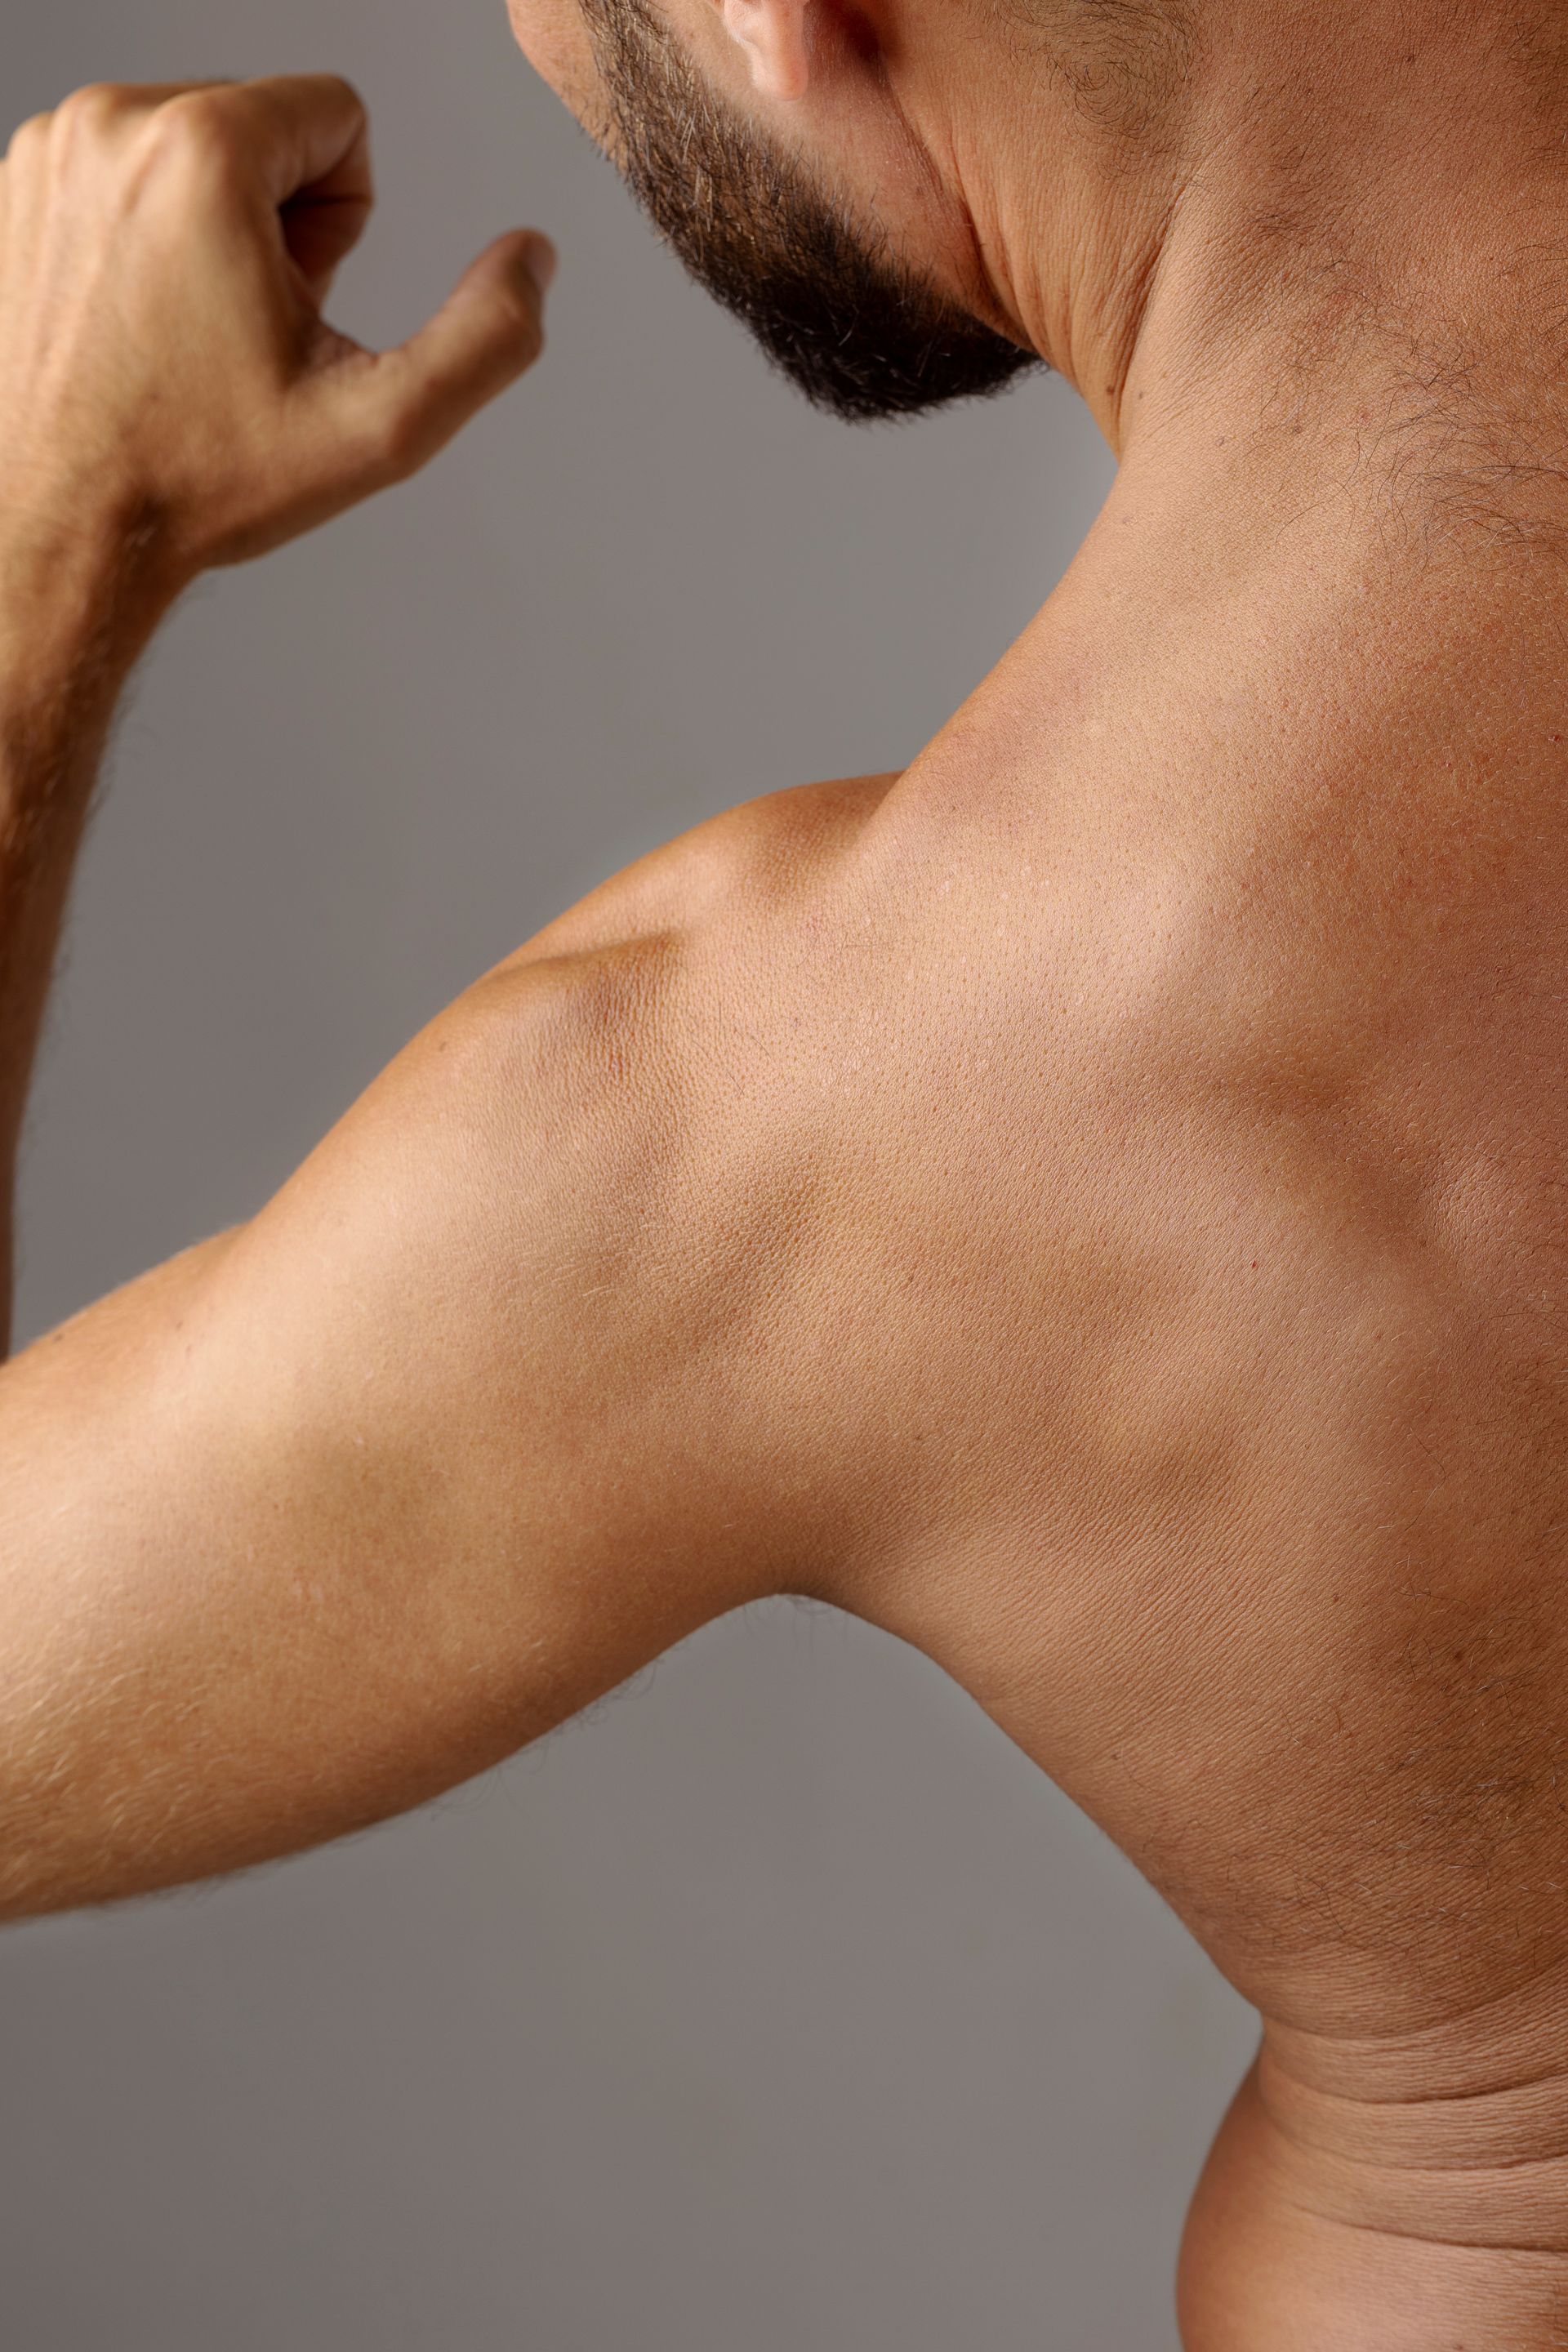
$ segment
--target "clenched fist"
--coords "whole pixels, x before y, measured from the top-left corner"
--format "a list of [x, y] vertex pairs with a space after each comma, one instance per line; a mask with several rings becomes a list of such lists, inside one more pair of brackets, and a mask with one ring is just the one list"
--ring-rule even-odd
[[89, 87], [19, 129], [0, 172], [0, 532], [46, 555], [67, 545], [139, 549], [142, 572], [172, 593], [202, 569], [267, 551], [416, 469], [538, 355], [542, 292], [554, 261], [548, 241], [525, 230], [501, 236], [471, 267], [440, 312], [403, 348], [372, 353], [333, 330], [321, 313], [335, 268], [361, 236], [373, 203], [364, 108], [343, 80], [324, 76], [162, 88]]

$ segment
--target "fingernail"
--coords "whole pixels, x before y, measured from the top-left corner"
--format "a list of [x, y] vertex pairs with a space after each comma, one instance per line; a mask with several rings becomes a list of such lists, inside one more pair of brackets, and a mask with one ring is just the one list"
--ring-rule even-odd
[[542, 296], [547, 291], [556, 273], [558, 258], [555, 247], [546, 236], [534, 233], [530, 236], [524, 257], [526, 266]]

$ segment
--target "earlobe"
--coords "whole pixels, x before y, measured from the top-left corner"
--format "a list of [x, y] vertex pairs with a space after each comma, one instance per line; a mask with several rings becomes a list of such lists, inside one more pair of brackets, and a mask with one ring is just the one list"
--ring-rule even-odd
[[805, 96], [809, 81], [806, 16], [809, 0], [721, 0], [722, 17], [727, 32], [747, 54], [752, 85], [760, 95], [790, 100]]

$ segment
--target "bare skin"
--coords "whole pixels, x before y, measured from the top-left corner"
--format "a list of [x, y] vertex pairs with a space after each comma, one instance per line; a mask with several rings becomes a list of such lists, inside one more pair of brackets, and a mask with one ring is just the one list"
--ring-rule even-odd
[[[813, 59], [829, 58], [821, 126], [895, 99], [967, 205], [960, 251], [919, 173], [909, 183], [932, 272], [979, 270], [974, 309], [1070, 371], [1121, 450], [1118, 486], [1063, 585], [977, 693], [904, 773], [809, 787], [739, 809], [615, 879], [485, 977], [412, 1045], [267, 1208], [38, 1340], [0, 1373], [0, 1900], [13, 1916], [134, 1893], [284, 1853], [412, 1805], [512, 1751], [715, 1614], [772, 1591], [810, 1592], [894, 1631], [941, 1661], [1139, 1863], [1266, 2021], [1263, 2046], [1199, 2187], [1180, 2283], [1189, 2352], [1536, 2352], [1568, 2341], [1568, 1616], [1561, 1595], [1568, 1349], [1562, 1181], [1568, 1127], [1563, 225], [1561, 100], [1458, 10], [1361, 7], [1342, 24], [1281, 7], [1210, 63], [1142, 175], [1104, 166], [1104, 125], [1060, 97], [1086, 194], [1076, 237], [1016, 172], [1005, 101], [987, 172], [948, 76], [910, 40], [875, 86], [809, 34], [809, 0], [691, 0], [684, 34], [810, 150]], [[314, 309], [364, 205], [358, 109], [337, 83], [175, 98], [100, 92], [26, 133], [0, 176], [0, 1013], [13, 1139], [83, 808], [117, 688], [167, 606], [203, 565], [258, 551], [414, 467], [538, 349], [525, 241], [503, 241], [438, 328], [389, 361], [321, 342]], [[584, 113], [593, 73], [569, 10], [519, 28]]]

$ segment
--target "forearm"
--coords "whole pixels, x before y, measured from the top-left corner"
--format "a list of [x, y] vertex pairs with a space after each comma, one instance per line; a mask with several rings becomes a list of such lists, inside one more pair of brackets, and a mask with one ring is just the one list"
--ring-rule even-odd
[[136, 575], [134, 554], [111, 554], [62, 532], [46, 543], [0, 537], [0, 1354], [9, 1346], [14, 1179], [20, 1132], [69, 886], [106, 740], [124, 680], [161, 608]]

